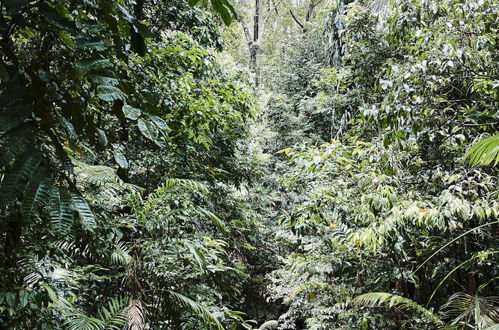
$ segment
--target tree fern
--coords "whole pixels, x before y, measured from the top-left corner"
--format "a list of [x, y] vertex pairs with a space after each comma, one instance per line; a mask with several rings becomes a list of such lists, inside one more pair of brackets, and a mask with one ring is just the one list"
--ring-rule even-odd
[[171, 291], [168, 291], [168, 293], [172, 301], [172, 302], [176, 303], [180, 305], [188, 311], [200, 318], [211, 328], [214, 328], [218, 330], [223, 330], [224, 328], [216, 317], [207, 310], [204, 306], [193, 300], [179, 293]]
[[381, 292], [371, 292], [358, 296], [351, 302], [355, 305], [359, 305], [371, 307], [384, 306], [389, 308], [396, 307], [402, 309], [412, 310], [416, 311], [420, 313], [433, 323], [439, 325], [443, 325], [443, 322], [433, 313], [427, 309], [410, 299], [396, 295], [393, 295], [389, 293]]

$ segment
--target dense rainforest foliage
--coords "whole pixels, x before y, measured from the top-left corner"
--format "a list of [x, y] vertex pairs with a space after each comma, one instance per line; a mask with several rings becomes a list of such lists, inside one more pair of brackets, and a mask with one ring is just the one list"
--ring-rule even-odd
[[499, 0], [220, 0], [202, 1], [168, 0], [1, 0], [0, 5], [0, 265], [0, 329], [269, 329], [499, 329], [499, 113]]

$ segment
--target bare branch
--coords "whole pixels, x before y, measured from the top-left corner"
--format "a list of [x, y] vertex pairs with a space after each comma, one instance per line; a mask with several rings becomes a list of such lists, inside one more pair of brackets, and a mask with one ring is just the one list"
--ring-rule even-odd
[[290, 13], [293, 19], [299, 26], [302, 30], [304, 32], [306, 31], [305, 26], [304, 28], [303, 24], [301, 24], [292, 11], [291, 9], [290, 12]]

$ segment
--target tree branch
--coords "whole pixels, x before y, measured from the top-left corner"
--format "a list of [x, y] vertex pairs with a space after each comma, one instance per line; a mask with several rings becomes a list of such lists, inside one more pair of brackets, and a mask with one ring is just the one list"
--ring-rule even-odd
[[293, 19], [299, 26], [302, 30], [304, 32], [306, 31], [305, 26], [304, 28], [303, 24], [301, 24], [292, 11], [291, 9], [290, 11], [289, 11]]

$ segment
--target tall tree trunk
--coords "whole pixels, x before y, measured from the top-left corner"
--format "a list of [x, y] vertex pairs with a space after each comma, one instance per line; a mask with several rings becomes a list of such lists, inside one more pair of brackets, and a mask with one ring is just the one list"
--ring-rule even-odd
[[255, 6], [253, 30], [253, 36], [252, 41], [250, 47], [250, 58], [249, 65], [250, 63], [250, 68], [254, 76], [256, 89], [259, 85], [259, 75], [258, 60], [259, 44], [260, 14], [261, 0], [255, 0]]

